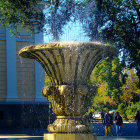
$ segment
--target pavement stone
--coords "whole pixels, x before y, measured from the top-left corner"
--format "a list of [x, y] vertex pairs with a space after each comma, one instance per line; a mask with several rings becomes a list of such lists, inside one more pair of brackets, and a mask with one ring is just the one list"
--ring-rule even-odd
[[99, 136], [98, 135], [97, 140], [140, 140], [140, 136], [118, 136], [120, 137], [113, 136], [109, 136], [111, 137], [107, 136], [108, 137], [103, 136]]
[[[92, 123], [93, 129], [93, 133], [96, 133], [97, 135], [97, 140], [140, 140], [140, 132], [137, 127], [136, 123], [124, 123], [122, 131], [122, 136], [117, 137], [115, 133], [115, 123], [113, 126], [111, 129], [111, 130], [113, 134], [113, 136], [104, 136], [105, 132], [104, 125], [100, 122], [94, 122]], [[0, 130], [0, 140], [43, 140], [43, 133], [47, 133], [47, 129], [39, 129], [33, 128], [35, 129], [24, 129], [20, 130], [18, 129], [12, 130], [14, 129], [10, 130], [12, 129], [6, 130]], [[21, 136], [21, 138], [16, 138], [16, 139], [13, 137], [9, 138], [11, 137], [6, 138], [6, 136], [15, 136], [17, 135]], [[22, 138], [22, 134], [23, 135], [29, 136], [31, 137], [26, 138]], [[39, 138], [33, 137], [35, 136], [42, 136], [42, 137], [37, 137]]]
[[[122, 136], [129, 136], [133, 137], [140, 136], [140, 132], [137, 127], [136, 123], [124, 123], [123, 126], [122, 132]], [[93, 129], [93, 133], [96, 133], [98, 137], [99, 136], [104, 136], [105, 135], [105, 131], [104, 126], [102, 123], [95, 122], [97, 123], [92, 123]], [[111, 131], [114, 137], [115, 135], [116, 137], [116, 131], [115, 124], [111, 127]]]

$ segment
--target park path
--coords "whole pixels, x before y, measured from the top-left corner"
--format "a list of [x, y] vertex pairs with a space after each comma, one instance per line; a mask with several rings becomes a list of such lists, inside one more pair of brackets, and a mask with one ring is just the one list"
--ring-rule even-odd
[[123, 136], [117, 137], [115, 136], [111, 137], [107, 136], [109, 137], [99, 136], [98, 135], [97, 140], [140, 140], [140, 136], [133, 136], [135, 137], [131, 136]]
[[[115, 123], [112, 128], [111, 130], [113, 134], [113, 136], [108, 136], [108, 137], [104, 136], [104, 132], [105, 130], [104, 130], [104, 127], [103, 124], [101, 122], [94, 122], [94, 123], [92, 123], [92, 126], [93, 126], [93, 133], [96, 133], [97, 134], [97, 140], [140, 140], [140, 131], [137, 129], [137, 126], [136, 123], [124, 123], [124, 126], [122, 131], [122, 136], [117, 137], [115, 133]], [[22, 140], [43, 140], [43, 135], [44, 133], [47, 133], [47, 129], [36, 129], [35, 127], [34, 129], [23, 129], [23, 130], [18, 130], [18, 129], [13, 130], [13, 129], [9, 129], [9, 130], [0, 130], [0, 139], [2, 138], [3, 135], [3, 139], [2, 140], [15, 140], [14, 138], [12, 138], [15, 134], [16, 136], [19, 135], [20, 137], [22, 137]], [[24, 135], [26, 134], [26, 136], [29, 136], [29, 138], [24, 138], [24, 137], [22, 137]], [[6, 136], [10, 136], [11, 138], [6, 138]], [[17, 137], [16, 140], [21, 140], [21, 138], [18, 139]], [[35, 139], [34, 136], [37, 136]], [[5, 138], [4, 138], [5, 137]], [[38, 137], [38, 138], [37, 137]]]
[[[129, 136], [134, 137], [139, 136], [140, 138], [140, 132], [137, 127], [136, 123], [124, 123], [123, 126], [122, 132], [122, 136]], [[92, 123], [93, 129], [93, 133], [96, 133], [98, 137], [99, 136], [104, 136], [105, 132], [105, 130], [103, 124], [99, 122], [95, 122], [97, 123]], [[115, 129], [115, 123], [112, 128], [111, 129], [111, 130], [113, 134], [113, 136], [116, 136]]]

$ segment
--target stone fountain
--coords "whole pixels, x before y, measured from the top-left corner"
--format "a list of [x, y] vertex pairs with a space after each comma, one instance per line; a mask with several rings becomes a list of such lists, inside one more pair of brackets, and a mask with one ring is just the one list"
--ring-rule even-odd
[[92, 98], [96, 93], [96, 88], [88, 85], [88, 81], [93, 70], [97, 63], [102, 59], [108, 56], [114, 56], [117, 52], [115, 48], [108, 46], [110, 45], [100, 43], [92, 42], [87, 43], [83, 42], [59, 42], [57, 43], [42, 44], [33, 46], [27, 46], [20, 50], [19, 55], [23, 57], [37, 60], [42, 66], [49, 77], [51, 81], [51, 85], [47, 86], [42, 89], [42, 95], [46, 97], [52, 104], [53, 111], [57, 117], [53, 124], [48, 125], [49, 134], [44, 134], [44, 139], [47, 140], [95, 140], [96, 136], [92, 132], [92, 128], [88, 122], [82, 117], [88, 110], [89, 103]]

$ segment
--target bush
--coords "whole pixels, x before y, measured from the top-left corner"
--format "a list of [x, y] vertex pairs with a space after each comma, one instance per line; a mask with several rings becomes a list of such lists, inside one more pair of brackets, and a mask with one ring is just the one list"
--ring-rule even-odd
[[126, 114], [128, 119], [131, 120], [135, 120], [135, 116], [137, 112], [137, 108], [136, 104], [134, 104], [132, 103], [131, 105], [127, 107]]
[[140, 111], [140, 101], [135, 104], [132, 103], [132, 104], [127, 107], [126, 108], [125, 104], [121, 103], [118, 107], [119, 108], [115, 111], [118, 111], [124, 120], [133, 120], [134, 122], [136, 114], [139, 109]]
[[138, 112], [140, 109], [140, 101], [135, 104]]
[[121, 103], [122, 104], [118, 105], [118, 109], [115, 111], [118, 111], [123, 119], [123, 120], [127, 120], [127, 115], [126, 114], [127, 106], [126, 108], [125, 104]]

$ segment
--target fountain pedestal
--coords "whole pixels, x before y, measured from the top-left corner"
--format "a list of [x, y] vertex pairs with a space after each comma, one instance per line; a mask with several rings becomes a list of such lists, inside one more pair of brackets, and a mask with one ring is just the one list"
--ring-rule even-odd
[[48, 125], [48, 131], [52, 133], [87, 133], [92, 132], [92, 129], [90, 125], [83, 117], [83, 115], [87, 112], [89, 103], [89, 99], [95, 92], [96, 88], [85, 85], [62, 85], [58, 86], [47, 86], [42, 89], [42, 95], [46, 97], [52, 104], [53, 112], [56, 114], [57, 118], [54, 122], [53, 124]]
[[85, 118], [83, 118], [84, 114], [88, 111], [89, 104], [96, 92], [96, 88], [88, 86], [88, 81], [93, 70], [97, 63], [102, 59], [108, 56], [115, 55], [117, 53], [116, 49], [111, 47], [108, 45], [99, 43], [91, 42], [87, 43], [81, 42], [80, 43], [76, 42], [67, 42], [63, 43], [56, 43], [44, 44], [26, 47], [19, 51], [19, 56], [25, 57], [37, 60], [42, 66], [49, 77], [51, 81], [51, 85], [47, 86], [42, 89], [42, 95], [46, 97], [52, 104], [53, 111], [57, 117], [53, 124], [48, 125], [48, 131], [52, 134], [45, 134], [44, 137], [45, 140], [86, 140], [95, 140], [95, 136], [92, 132], [92, 128], [88, 122]]
[[96, 135], [94, 134], [80, 134], [82, 133], [74, 134], [69, 134], [61, 133], [63, 134], [56, 133], [54, 134], [44, 134], [44, 140], [96, 140]]

